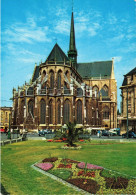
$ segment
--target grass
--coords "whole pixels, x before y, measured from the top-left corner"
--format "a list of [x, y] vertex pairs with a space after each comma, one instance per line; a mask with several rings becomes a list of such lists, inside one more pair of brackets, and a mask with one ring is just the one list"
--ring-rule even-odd
[[59, 171], [61, 170], [49, 170], [48, 172], [64, 180], [68, 179], [71, 174], [71, 171], [61, 169], [63, 170]]
[[50, 143], [43, 141], [26, 141], [18, 143], [7, 145], [1, 147], [1, 172], [2, 170], [1, 178], [1, 182], [5, 188], [8, 193], [15, 195], [21, 194], [22, 195], [29, 195], [60, 194], [81, 194], [73, 189], [55, 181], [48, 177], [32, 169], [31, 165], [45, 158], [52, 157], [70, 158], [71, 159], [86, 162], [97, 165], [105, 167], [105, 168], [120, 172], [121, 174], [125, 174], [136, 177], [136, 143], [131, 142], [125, 143], [112, 142], [112, 144], [103, 144], [96, 141], [81, 143], [82, 149], [80, 150], [64, 150], [60, 148], [65, 143]]

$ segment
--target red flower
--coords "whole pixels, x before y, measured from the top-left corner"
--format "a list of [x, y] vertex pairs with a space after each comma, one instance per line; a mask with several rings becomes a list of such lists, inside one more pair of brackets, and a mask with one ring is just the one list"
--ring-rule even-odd
[[47, 142], [53, 142], [52, 138], [51, 140], [47, 140]]
[[61, 139], [64, 141], [65, 141], [68, 139], [66, 138]]
[[62, 140], [55, 140], [55, 142], [62, 142]]

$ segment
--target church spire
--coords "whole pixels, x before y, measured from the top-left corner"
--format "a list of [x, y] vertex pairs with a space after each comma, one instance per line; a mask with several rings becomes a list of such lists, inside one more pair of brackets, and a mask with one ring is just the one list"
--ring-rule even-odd
[[69, 59], [73, 62], [73, 65], [76, 69], [77, 57], [77, 53], [75, 41], [75, 37], [74, 24], [73, 9], [72, 11], [71, 22], [70, 37], [69, 48], [68, 55]]

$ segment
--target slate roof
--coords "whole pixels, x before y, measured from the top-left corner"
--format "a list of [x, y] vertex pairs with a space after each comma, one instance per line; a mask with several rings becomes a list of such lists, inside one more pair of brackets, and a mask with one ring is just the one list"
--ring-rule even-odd
[[131, 75], [136, 74], [136, 67], [133, 69], [128, 73], [125, 75], [127, 76]]
[[36, 66], [33, 74], [32, 81], [33, 83], [39, 76], [39, 66]]
[[122, 85], [123, 86], [127, 85], [127, 76], [132, 76], [130, 75], [136, 74], [136, 67], [133, 69], [125, 75], [124, 74], [124, 79]]
[[101, 61], [97, 62], [83, 63], [78, 63], [77, 66], [77, 70], [80, 75], [84, 78], [101, 77], [101, 78], [105, 77], [104, 78], [108, 77], [107, 78], [111, 76], [112, 68], [112, 61]]
[[56, 43], [51, 52], [47, 58], [46, 61], [53, 61], [60, 62], [64, 62], [64, 60], [65, 58], [65, 61], [69, 61], [68, 57], [66, 55], [62, 50], [57, 43]]

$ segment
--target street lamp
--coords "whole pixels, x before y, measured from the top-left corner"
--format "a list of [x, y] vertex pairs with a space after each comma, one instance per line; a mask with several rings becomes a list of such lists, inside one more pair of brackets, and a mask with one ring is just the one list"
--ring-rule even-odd
[[128, 138], [128, 86], [127, 88], [127, 140]]

